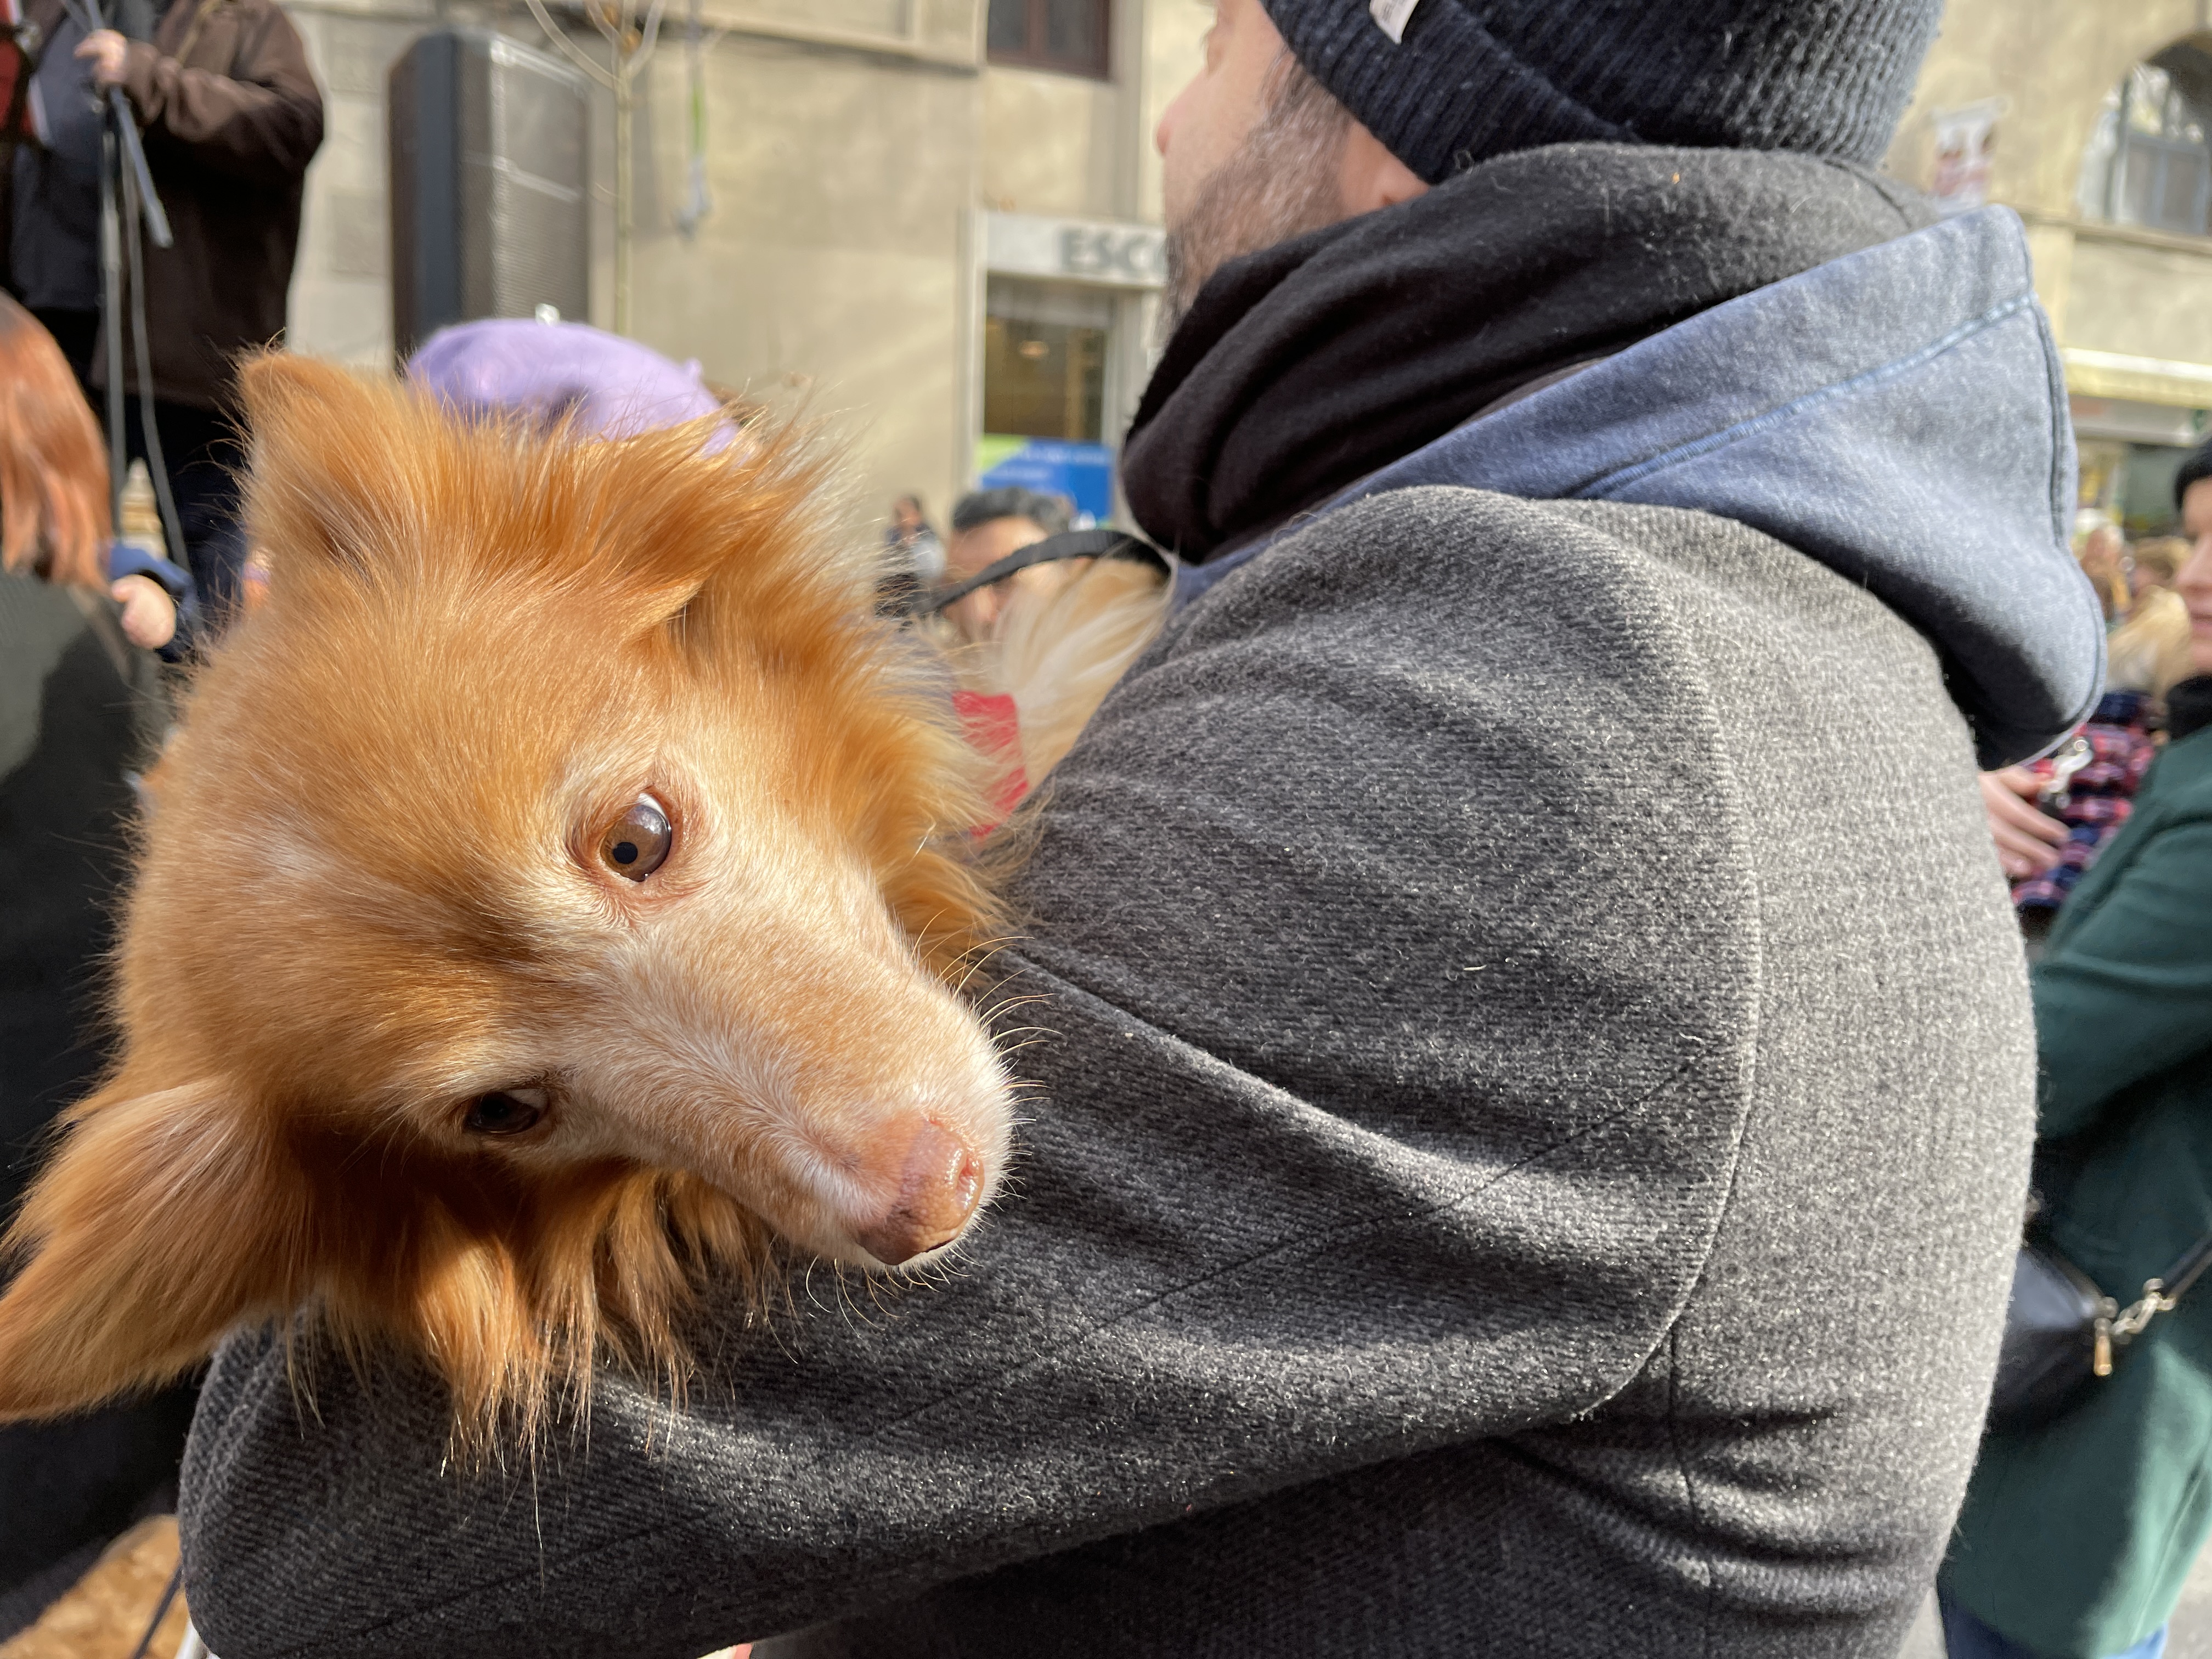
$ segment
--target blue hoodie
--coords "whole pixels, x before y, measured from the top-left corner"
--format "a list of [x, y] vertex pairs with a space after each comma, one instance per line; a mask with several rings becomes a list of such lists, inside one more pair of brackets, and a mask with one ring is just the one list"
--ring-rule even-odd
[[[1468, 422], [1356, 483], [1296, 525], [1383, 490], [1446, 483], [1539, 499], [1589, 499], [1704, 510], [1761, 529], [1867, 586], [1936, 645], [1985, 767], [2046, 752], [2089, 714], [2102, 684], [2104, 635], [2098, 603], [2068, 548], [2076, 463], [2057, 348], [2036, 298], [2021, 222], [2008, 210], [1990, 207], [1876, 246], [1728, 301]], [[1177, 574], [1177, 601], [1191, 599], [1271, 544], [1272, 538]]]

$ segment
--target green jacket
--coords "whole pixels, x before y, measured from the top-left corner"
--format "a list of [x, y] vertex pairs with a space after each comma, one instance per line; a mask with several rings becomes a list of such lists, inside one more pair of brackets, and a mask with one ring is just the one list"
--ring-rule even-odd
[[[2052, 1237], [2061, 1249], [2124, 1304], [2212, 1227], [2212, 729], [2172, 744], [2148, 776], [2131, 820], [2073, 893], [2033, 980], [2040, 1069], [2039, 1180], [2053, 1208]], [[2153, 1323], [2084, 1403], [2039, 1431], [1987, 1436], [1943, 1573], [1947, 1590], [1987, 1623], [2051, 1659], [2095, 1659], [2126, 1650], [2168, 1620], [2191, 1564], [2212, 1532], [2212, 1282]]]

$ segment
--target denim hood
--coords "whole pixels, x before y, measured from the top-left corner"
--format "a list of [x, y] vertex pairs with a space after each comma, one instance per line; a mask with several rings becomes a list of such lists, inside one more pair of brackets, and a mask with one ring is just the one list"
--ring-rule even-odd
[[[2097, 600], [2069, 550], [2075, 456], [2057, 349], [2034, 294], [2023, 228], [2010, 210], [1990, 207], [1855, 252], [1729, 301], [1465, 423], [1350, 486], [1298, 523], [1386, 489], [1451, 484], [1536, 499], [1601, 500], [1711, 512], [1771, 534], [1875, 593], [1935, 644], [1985, 767], [2043, 753], [2088, 715], [2103, 679], [2104, 631]], [[1178, 573], [1177, 601], [1191, 599], [1262, 550], [1273, 537]]]

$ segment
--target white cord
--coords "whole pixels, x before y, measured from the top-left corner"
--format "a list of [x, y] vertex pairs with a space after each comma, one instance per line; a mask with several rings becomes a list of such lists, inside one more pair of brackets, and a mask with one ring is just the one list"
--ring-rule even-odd
[[550, 40], [567, 56], [598, 83], [611, 89], [614, 88], [616, 82], [607, 70], [592, 61], [570, 41], [564, 31], [558, 27], [548, 12], [542, 0], [526, 0], [532, 12]]
[[188, 1621], [176, 1655], [176, 1659], [215, 1659], [200, 1638], [195, 1627]]
[[641, 35], [641, 46], [625, 64], [625, 73], [633, 76], [642, 69], [652, 56], [656, 47], [666, 0], [652, 0]]

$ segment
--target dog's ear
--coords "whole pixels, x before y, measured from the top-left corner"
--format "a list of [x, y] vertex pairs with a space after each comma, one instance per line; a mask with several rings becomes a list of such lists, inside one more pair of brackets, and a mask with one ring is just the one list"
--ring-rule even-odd
[[292, 1305], [302, 1200], [298, 1182], [283, 1179], [280, 1154], [219, 1085], [200, 1084], [126, 1098], [97, 1095], [84, 1106], [8, 1232], [3, 1254], [15, 1274], [0, 1296], [0, 1420], [61, 1414], [175, 1377], [210, 1353], [228, 1330], [245, 1319], [276, 1313]]
[[840, 536], [826, 500], [829, 456], [798, 428], [759, 422], [739, 432], [723, 420], [708, 418], [614, 441], [579, 442], [567, 449], [564, 466], [580, 509], [574, 516], [594, 527], [592, 574], [606, 586], [607, 603], [640, 633], [676, 622], [695, 647], [706, 642], [702, 626], [717, 610], [727, 610], [753, 646], [797, 604], [813, 605], [812, 591], [836, 582]]
[[270, 549], [280, 566], [298, 563], [302, 554], [357, 568], [372, 550], [405, 541], [416, 491], [410, 490], [408, 407], [404, 394], [390, 384], [376, 384], [335, 365], [280, 353], [267, 353], [246, 362], [238, 382], [251, 435], [252, 465], [247, 479], [247, 519], [255, 539]]

